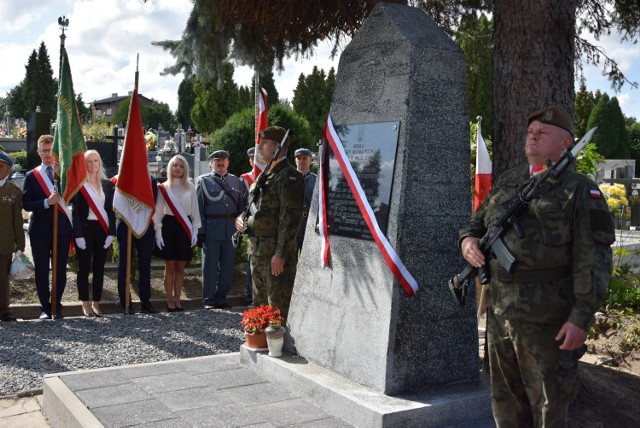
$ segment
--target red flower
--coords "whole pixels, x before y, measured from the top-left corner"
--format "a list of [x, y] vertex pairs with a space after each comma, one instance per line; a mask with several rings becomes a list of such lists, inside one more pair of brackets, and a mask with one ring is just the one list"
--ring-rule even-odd
[[251, 334], [258, 334], [263, 332], [269, 324], [269, 321], [273, 320], [277, 320], [281, 322], [285, 322], [281, 315], [280, 309], [272, 307], [271, 305], [261, 305], [258, 307], [249, 309], [243, 312], [243, 317], [240, 323], [242, 325], [245, 332]]

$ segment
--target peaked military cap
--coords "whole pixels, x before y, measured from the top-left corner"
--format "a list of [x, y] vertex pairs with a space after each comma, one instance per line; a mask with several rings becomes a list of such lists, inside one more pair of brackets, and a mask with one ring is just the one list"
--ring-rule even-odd
[[247, 156], [254, 156], [255, 154], [255, 147], [252, 147], [248, 149], [246, 153], [247, 153]]
[[228, 152], [224, 150], [217, 150], [212, 153], [209, 158], [210, 160], [217, 159], [227, 159], [230, 157]]
[[556, 104], [556, 106], [547, 107], [536, 111], [530, 114], [527, 121], [527, 126], [534, 120], [561, 128], [569, 132], [573, 137], [574, 133], [574, 126], [567, 112], [560, 106]]
[[309, 149], [305, 148], [300, 148], [296, 150], [294, 155], [295, 157], [300, 156], [306, 156], [313, 157], [313, 154]]
[[[286, 134], [286, 130], [284, 128], [277, 126], [272, 126], [260, 131], [259, 135], [260, 139], [264, 139], [276, 141], [280, 143]], [[287, 135], [287, 140], [284, 142], [284, 146], [288, 146], [290, 139]]]
[[8, 164], [11, 169], [13, 166], [13, 161], [5, 152], [1, 152], [0, 150], [0, 162], [4, 162]]

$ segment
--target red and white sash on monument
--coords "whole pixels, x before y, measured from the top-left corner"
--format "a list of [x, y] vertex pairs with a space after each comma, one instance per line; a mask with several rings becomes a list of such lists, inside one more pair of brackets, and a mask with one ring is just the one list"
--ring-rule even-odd
[[174, 216], [178, 221], [182, 227], [189, 238], [192, 239], [192, 231], [193, 227], [191, 222], [187, 215], [181, 206], [175, 195], [167, 185], [166, 187], [163, 183], [158, 183], [158, 188], [162, 195], [165, 201], [171, 210]]
[[107, 235], [109, 234], [109, 221], [107, 213], [102, 204], [99, 197], [96, 193], [92, 186], [86, 181], [80, 191], [87, 202], [91, 210], [97, 218], [102, 228]]
[[[41, 187], [47, 198], [49, 198], [53, 192], [53, 185], [46, 174], [42, 174], [39, 168], [34, 168], [32, 171], [36, 179]], [[61, 198], [57, 204], [59, 209], [67, 218], [72, 225], [72, 220], [71, 213], [67, 205], [65, 204], [63, 199]]]

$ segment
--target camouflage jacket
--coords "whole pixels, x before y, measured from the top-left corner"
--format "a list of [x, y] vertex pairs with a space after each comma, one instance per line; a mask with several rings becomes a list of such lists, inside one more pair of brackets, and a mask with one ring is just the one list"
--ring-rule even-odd
[[[254, 254], [257, 255], [278, 255], [286, 258], [292, 250], [295, 254], [297, 247], [296, 237], [303, 215], [304, 185], [304, 177], [283, 158], [267, 175], [265, 183], [258, 198], [253, 202], [248, 220], [248, 226], [257, 238], [264, 237], [275, 238], [275, 251], [271, 254]], [[255, 191], [255, 182], [251, 187], [251, 192]], [[262, 247], [256, 246], [256, 251]]]
[[[610, 279], [612, 264], [611, 244], [615, 241], [613, 219], [606, 202], [597, 185], [589, 178], [576, 172], [566, 171], [555, 184], [549, 185], [538, 198], [532, 201], [528, 210], [521, 216], [520, 223], [525, 236], [519, 239], [512, 227], [503, 236], [504, 242], [518, 260], [518, 267], [512, 275], [501, 269], [497, 260], [492, 258], [489, 263], [492, 275], [488, 303], [496, 313], [507, 318], [529, 321], [562, 324], [567, 320], [584, 329], [588, 329], [592, 322], [594, 313], [599, 309]], [[469, 228], [460, 231], [460, 239], [470, 236], [481, 238], [496, 219], [500, 211], [515, 194], [530, 180], [528, 167], [510, 169], [501, 175], [485, 200], [473, 216]]]

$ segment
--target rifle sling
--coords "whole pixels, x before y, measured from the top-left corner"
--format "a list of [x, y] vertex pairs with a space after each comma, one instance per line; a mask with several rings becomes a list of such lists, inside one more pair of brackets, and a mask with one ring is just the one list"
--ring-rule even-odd
[[506, 283], [539, 283], [552, 281], [562, 279], [572, 275], [572, 267], [569, 265], [553, 269], [543, 270], [517, 270], [513, 274], [509, 274], [506, 270], [491, 264], [491, 272], [492, 278], [498, 279], [498, 281]]

